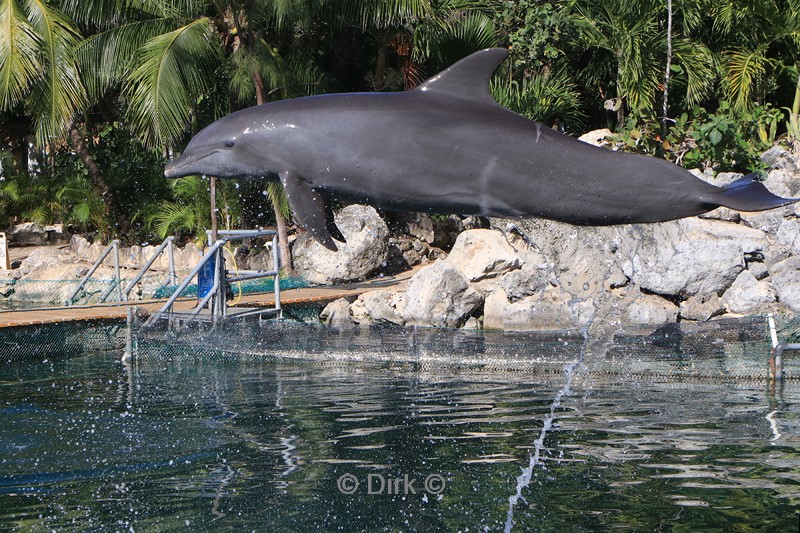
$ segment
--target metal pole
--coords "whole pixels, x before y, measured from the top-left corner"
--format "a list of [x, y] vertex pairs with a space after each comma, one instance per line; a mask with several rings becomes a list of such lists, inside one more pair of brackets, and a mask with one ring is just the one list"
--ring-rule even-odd
[[85, 285], [88, 280], [97, 269], [110, 252], [114, 245], [114, 243], [120, 243], [116, 240], [111, 242], [86, 274], [71, 295], [67, 299], [65, 303], [67, 306], [72, 305], [73, 301], [77, 295]]
[[224, 288], [222, 287], [220, 271], [221, 266], [220, 263], [222, 245], [217, 250], [215, 255], [214, 286], [215, 290], [211, 292], [215, 295], [211, 302], [212, 323], [216, 324], [218, 318], [222, 316], [221, 300], [224, 300]]
[[127, 295], [123, 296], [121, 284], [120, 266], [119, 245], [120, 240], [114, 240], [114, 262], [115, 276], [117, 288], [118, 296], [118, 302], [127, 301]]
[[768, 325], [773, 349], [777, 347], [779, 343], [777, 336], [777, 332], [773, 313], [768, 313]]
[[274, 288], [275, 308], [277, 312], [277, 317], [282, 319], [282, 314], [280, 298], [280, 255], [278, 247], [278, 235], [274, 234], [272, 242], [272, 246], [273, 262], [275, 274], [274, 279]]
[[174, 249], [174, 237], [169, 237], [168, 240], [169, 241], [168, 248], [169, 274], [169, 280], [170, 286], [174, 286], [177, 282], [175, 266]]

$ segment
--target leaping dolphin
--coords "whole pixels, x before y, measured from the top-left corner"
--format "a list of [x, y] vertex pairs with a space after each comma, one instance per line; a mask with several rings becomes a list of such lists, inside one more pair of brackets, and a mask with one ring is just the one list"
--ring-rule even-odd
[[298, 222], [328, 249], [337, 250], [330, 231], [336, 232], [325, 199], [330, 197], [402, 211], [511, 217], [541, 217], [583, 225], [659, 222], [700, 214], [721, 206], [744, 211], [760, 211], [785, 205], [799, 200], [777, 197], [749, 175], [723, 188], [706, 183], [676, 165], [660, 159], [597, 148], [514, 113], [495, 102], [489, 93], [489, 78], [509, 53], [505, 48], [493, 48], [473, 53], [411, 91], [394, 93], [348, 93], [307, 97], [269, 103], [235, 112], [212, 123], [193, 138], [181, 156], [166, 164], [166, 177], [205, 174], [224, 178], [257, 177], [282, 181]]

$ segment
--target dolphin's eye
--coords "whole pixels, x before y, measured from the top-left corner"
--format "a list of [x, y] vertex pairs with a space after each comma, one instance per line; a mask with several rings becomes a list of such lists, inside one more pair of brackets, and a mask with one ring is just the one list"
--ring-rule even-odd
[[225, 145], [226, 147], [231, 148], [235, 145], [235, 141], [234, 140], [230, 140], [225, 143]]

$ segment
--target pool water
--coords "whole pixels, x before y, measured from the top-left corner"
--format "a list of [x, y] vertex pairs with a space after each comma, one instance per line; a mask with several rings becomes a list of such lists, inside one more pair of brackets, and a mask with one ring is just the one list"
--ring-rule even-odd
[[641, 379], [591, 372], [579, 362], [567, 362], [559, 372], [501, 372], [459, 368], [423, 368], [397, 364], [343, 364], [269, 360], [252, 356], [207, 358], [191, 354], [135, 358], [131, 365], [118, 362], [119, 352], [87, 352], [77, 356], [3, 362], [0, 366], [0, 528], [27, 530], [209, 531], [797, 531], [800, 524], [800, 386], [793, 380], [772, 391], [764, 380]]

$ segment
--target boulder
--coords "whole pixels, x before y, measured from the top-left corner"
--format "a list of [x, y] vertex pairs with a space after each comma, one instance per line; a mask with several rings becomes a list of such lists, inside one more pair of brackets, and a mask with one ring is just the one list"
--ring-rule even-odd
[[[73, 255], [68, 251], [56, 248], [46, 247], [32, 250], [28, 255], [21, 263], [19, 269], [23, 277], [32, 276], [37, 276], [42, 272], [46, 270], [71, 265], [75, 268]], [[86, 268], [82, 265], [78, 265], [76, 268], [81, 269], [85, 272]], [[51, 279], [59, 279], [57, 278], [48, 278]]]
[[405, 232], [409, 235], [418, 239], [434, 247], [449, 250], [453, 245], [459, 234], [465, 229], [460, 217], [453, 215], [446, 217], [437, 217], [424, 213], [403, 213], [398, 215], [405, 227]]
[[354, 324], [350, 311], [350, 302], [344, 298], [340, 298], [326, 305], [320, 315], [320, 320], [327, 325], [334, 327], [348, 327]]
[[64, 224], [55, 224], [53, 225], [48, 225], [44, 227], [44, 230], [47, 234], [47, 242], [50, 244], [68, 244], [70, 240], [70, 236], [66, 233], [64, 233]]
[[774, 289], [780, 303], [786, 306], [791, 310], [796, 313], [800, 312], [800, 256], [795, 256], [780, 262], [774, 265], [771, 270], [771, 278]]
[[783, 209], [772, 209], [767, 211], [757, 212], [741, 212], [741, 221], [747, 226], [773, 235], [777, 233], [784, 220]]
[[655, 295], [642, 293], [635, 298], [627, 307], [624, 317], [625, 325], [629, 326], [652, 325], [658, 325], [675, 322], [677, 318], [679, 310], [678, 306], [664, 298]]
[[767, 304], [773, 303], [776, 298], [775, 292], [770, 283], [758, 281], [754, 275], [747, 270], [741, 272], [732, 285], [723, 295], [722, 300], [730, 311], [737, 314], [745, 314], [754, 311]]
[[719, 220], [736, 223], [740, 222], [741, 218], [741, 214], [737, 211], [726, 207], [720, 207], [718, 208], [703, 214], [699, 215], [699, 218], [715, 220]]
[[387, 259], [387, 251], [388, 227], [372, 207], [354, 204], [346, 207], [335, 215], [335, 222], [347, 242], [336, 244], [340, 249], [336, 252], [329, 251], [306, 233], [294, 242], [293, 255], [295, 269], [308, 281], [317, 284], [329, 284], [363, 279], [370, 274], [384, 265]]
[[586, 133], [578, 137], [579, 140], [599, 147], [610, 147], [612, 143], [607, 139], [612, 136], [612, 132], [607, 128], [602, 129], [594, 130]]
[[789, 151], [780, 146], [775, 146], [761, 155], [761, 160], [768, 166], [769, 170], [764, 180], [765, 185], [772, 193], [785, 197], [798, 197], [800, 194], [800, 160]]
[[248, 261], [248, 268], [255, 270], [273, 270], [273, 257], [272, 250], [266, 247], [259, 247], [259, 248], [252, 250], [247, 257]]
[[788, 219], [783, 220], [776, 233], [776, 239], [782, 253], [787, 255], [800, 255], [800, 222], [796, 219]]
[[409, 325], [445, 327], [459, 327], [484, 303], [481, 294], [470, 287], [465, 277], [449, 260], [439, 260], [417, 272], [409, 281], [405, 297], [405, 303], [402, 313], [403, 320]]
[[484, 328], [511, 331], [547, 331], [589, 326], [595, 311], [593, 303], [589, 300], [576, 300], [571, 295], [557, 287], [550, 286], [535, 295], [511, 302], [503, 289], [499, 289], [491, 293], [486, 299], [484, 306]]
[[503, 234], [497, 231], [485, 229], [476, 229], [463, 232], [457, 239], [448, 257], [451, 264], [461, 272], [468, 281], [472, 283], [497, 277], [503, 274], [521, 268], [521, 260], [519, 251], [512, 246]]
[[35, 223], [27, 222], [15, 226], [9, 233], [9, 240], [18, 244], [35, 245], [39, 245], [39, 246], [48, 244], [48, 232], [40, 225]]
[[405, 297], [403, 293], [397, 291], [381, 290], [377, 290], [362, 294], [350, 307], [350, 313], [355, 321], [360, 324], [384, 324], [388, 323], [402, 325], [406, 322], [403, 317], [404, 301]]
[[632, 256], [633, 269], [631, 278], [634, 283], [647, 292], [685, 297], [696, 295], [720, 294], [728, 288], [745, 267], [745, 255], [759, 252], [768, 246], [769, 242], [763, 232], [736, 224], [695, 218], [688, 218], [659, 224], [635, 226], [635, 232], [639, 234]]
[[680, 303], [679, 313], [680, 317], [687, 320], [700, 321], [706, 321], [714, 317], [724, 314], [726, 311], [726, 307], [721, 298], [717, 294], [695, 295]]
[[91, 244], [86, 238], [80, 235], [76, 234], [71, 237], [69, 245], [70, 249], [72, 253], [77, 259], [82, 260], [86, 258], [88, 254], [88, 250]]

